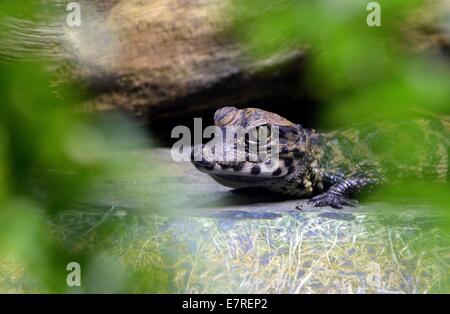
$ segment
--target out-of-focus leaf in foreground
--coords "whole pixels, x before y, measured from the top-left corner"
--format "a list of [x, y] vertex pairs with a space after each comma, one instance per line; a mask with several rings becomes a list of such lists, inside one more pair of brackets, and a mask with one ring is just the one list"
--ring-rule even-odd
[[[152, 213], [162, 209], [163, 197], [150, 198], [145, 194], [147, 186], [130, 190], [129, 186], [114, 190], [113, 197], [105, 197], [97, 188], [100, 183], [108, 182], [118, 177], [132, 178], [142, 172], [143, 167], [154, 175], [148, 179], [149, 184], [165, 171], [155, 161], [148, 165], [136, 161], [132, 151], [149, 145], [148, 141], [124, 117], [98, 118], [80, 113], [77, 107], [88, 96], [81, 92], [82, 88], [70, 82], [62, 82], [49, 68], [49, 63], [44, 59], [28, 58], [0, 60], [0, 266], [9, 270], [0, 276], [0, 290], [5, 291], [30, 292], [123, 292], [133, 290], [134, 269], [124, 269], [120, 259], [111, 249], [114, 245], [111, 239], [125, 232], [122, 219], [117, 218], [114, 201], [119, 200], [130, 205], [133, 198], [142, 200], [140, 209]], [[18, 2], [8, 1], [0, 4], [0, 40], [14, 36], [8, 23], [12, 17], [31, 18], [36, 15], [52, 19], [45, 1], [23, 1]], [[66, 284], [67, 266], [69, 262], [78, 262], [82, 267], [82, 287], [70, 287]], [[150, 266], [145, 272], [147, 277], [158, 277]], [[86, 203], [90, 199], [97, 199], [92, 203]], [[90, 217], [83, 221], [79, 217]], [[147, 288], [151, 290], [151, 282]]]

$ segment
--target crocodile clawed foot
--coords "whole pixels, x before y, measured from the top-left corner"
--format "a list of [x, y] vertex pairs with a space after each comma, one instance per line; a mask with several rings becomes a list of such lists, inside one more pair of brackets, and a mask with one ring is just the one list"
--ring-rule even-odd
[[347, 197], [346, 196], [333, 193], [326, 192], [326, 193], [321, 194], [314, 197], [308, 201], [308, 204], [311, 204], [317, 207], [330, 206], [336, 209], [342, 209], [343, 206], [349, 206], [354, 207], [358, 205], [358, 201]]

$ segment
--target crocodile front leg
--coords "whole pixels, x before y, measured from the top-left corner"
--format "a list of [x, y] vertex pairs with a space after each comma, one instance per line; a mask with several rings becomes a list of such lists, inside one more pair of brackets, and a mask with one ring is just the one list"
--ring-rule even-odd
[[327, 191], [314, 197], [307, 202], [310, 204], [312, 204], [317, 207], [328, 206], [338, 209], [340, 209], [344, 206], [358, 206], [358, 201], [354, 199], [350, 198], [350, 196], [358, 192], [369, 189], [380, 183], [380, 180], [378, 179], [359, 177], [350, 177], [348, 178], [344, 178], [330, 187]]

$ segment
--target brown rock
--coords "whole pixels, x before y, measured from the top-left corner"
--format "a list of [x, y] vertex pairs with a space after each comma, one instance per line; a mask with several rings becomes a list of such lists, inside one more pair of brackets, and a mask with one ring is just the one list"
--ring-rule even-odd
[[159, 118], [190, 111], [199, 111], [206, 108], [215, 108], [232, 103], [245, 104], [277, 94], [291, 93], [296, 80], [288, 80], [294, 75], [300, 75], [301, 69], [302, 52], [296, 51], [256, 62], [245, 57], [244, 49], [226, 34], [230, 15], [226, 12], [230, 1], [212, 0], [156, 0], [152, 1], [132, 0], [120, 0], [106, 6], [104, 1], [97, 0], [95, 7], [90, 7], [88, 16], [84, 17], [82, 28], [65, 28], [65, 46], [77, 63], [76, 71], [95, 93], [95, 98], [84, 107], [93, 110], [106, 110], [116, 108], [122, 108], [138, 117], [143, 117], [151, 121]]

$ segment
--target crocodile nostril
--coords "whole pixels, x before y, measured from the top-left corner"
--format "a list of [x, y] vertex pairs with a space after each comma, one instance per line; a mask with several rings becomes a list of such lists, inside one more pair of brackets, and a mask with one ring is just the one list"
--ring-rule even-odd
[[192, 162], [197, 169], [202, 168], [208, 170], [212, 170], [214, 167], [216, 163], [214, 162], [207, 161], [207, 160], [203, 158], [203, 159], [199, 161], [197, 160], [193, 160]]

